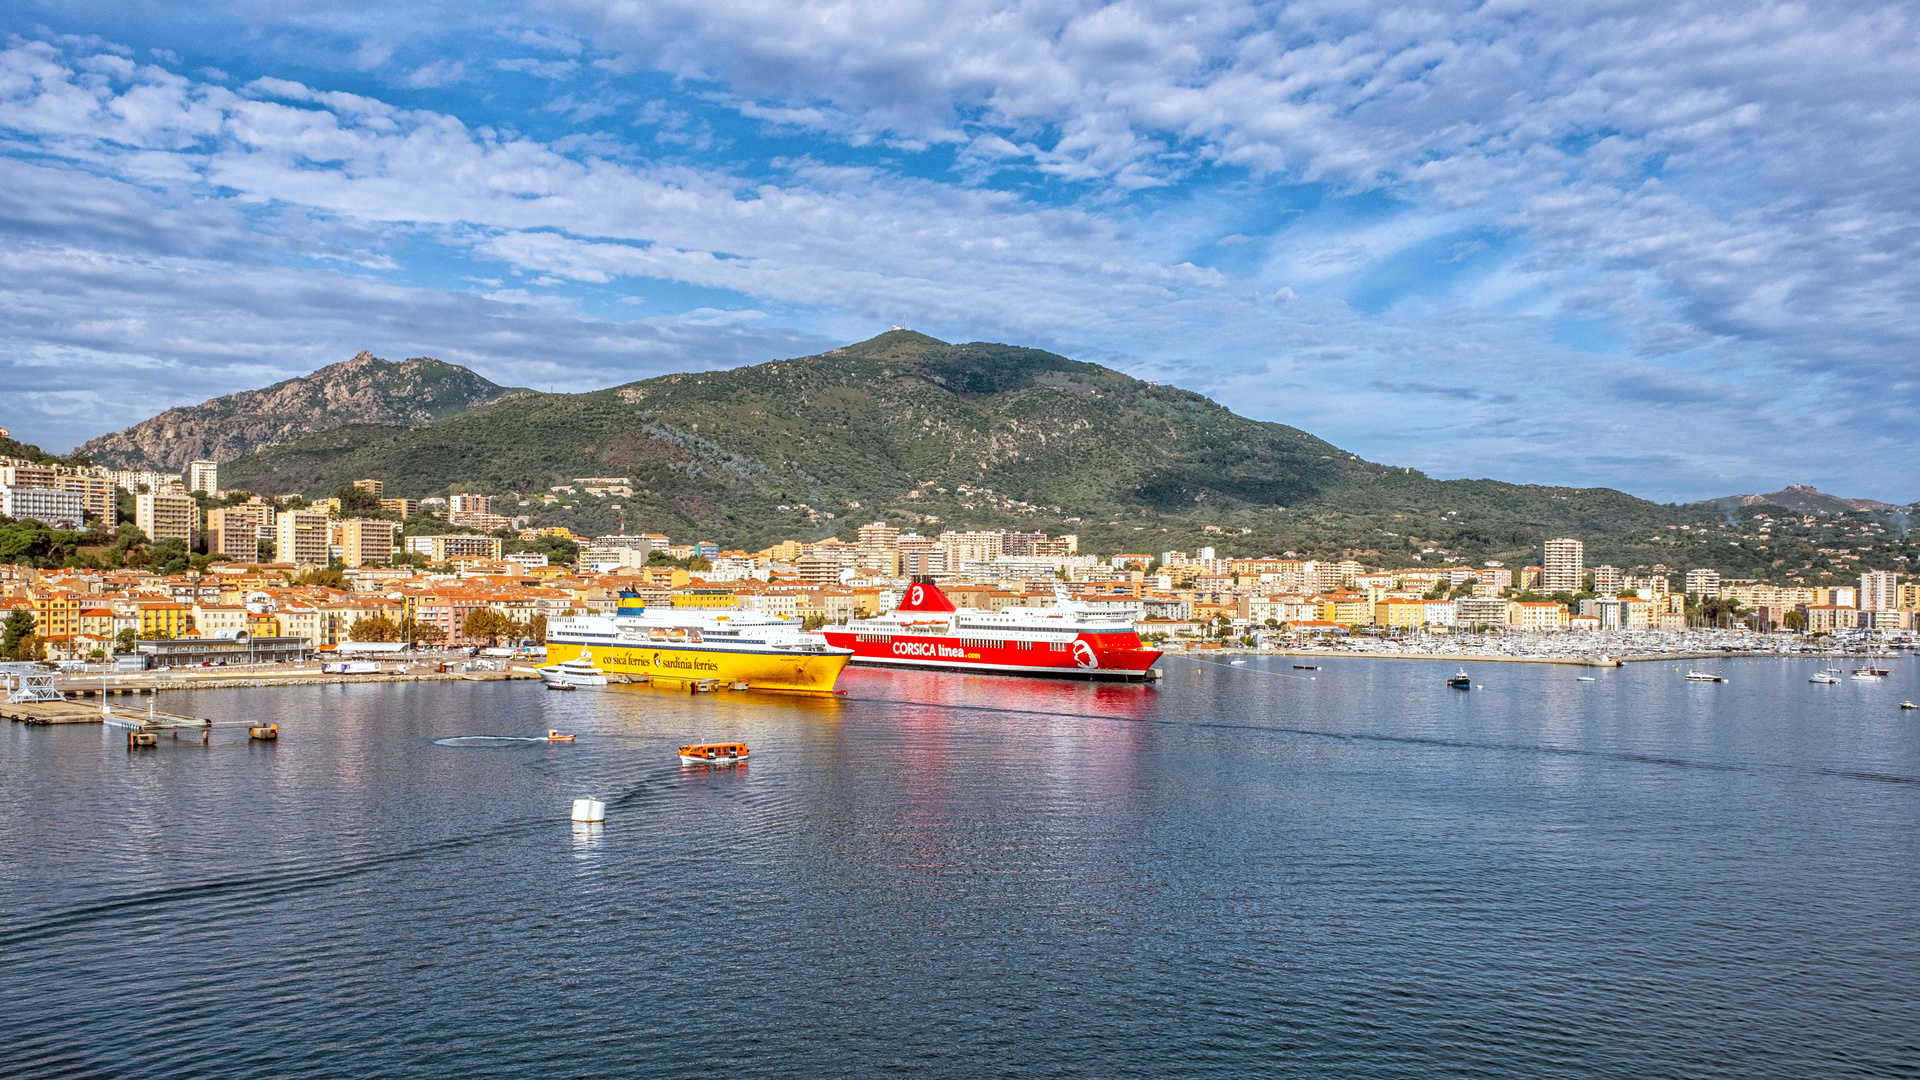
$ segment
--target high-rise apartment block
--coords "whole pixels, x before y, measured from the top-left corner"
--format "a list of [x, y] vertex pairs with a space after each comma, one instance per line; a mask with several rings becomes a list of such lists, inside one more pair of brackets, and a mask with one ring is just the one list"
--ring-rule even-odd
[[377, 498], [384, 498], [384, 482], [376, 479], [361, 479], [353, 482], [353, 487], [367, 491]]
[[135, 495], [135, 525], [153, 542], [169, 539], [178, 539], [191, 546], [197, 531], [199, 513], [197, 501], [187, 495], [167, 492], [153, 491]]
[[187, 491], [204, 491], [211, 494], [219, 490], [218, 479], [218, 463], [210, 460], [199, 460], [190, 462], [187, 473]]
[[1685, 592], [1708, 598], [1718, 598], [1722, 589], [1719, 571], [1708, 569], [1696, 569], [1688, 572], [1684, 578]]
[[1584, 581], [1584, 544], [1579, 540], [1568, 538], [1546, 540], [1542, 587], [1548, 593], [1580, 591]]
[[1620, 569], [1609, 565], [1602, 565], [1595, 568], [1593, 573], [1594, 579], [1593, 590], [1598, 597], [1617, 597], [1624, 589], [1623, 573]]
[[221, 555], [235, 562], [258, 562], [259, 534], [263, 517], [260, 507], [242, 505], [209, 510], [207, 521], [207, 546], [209, 555]]
[[1892, 611], [1899, 607], [1897, 574], [1889, 571], [1871, 571], [1862, 573], [1858, 595], [1860, 611]]
[[301, 565], [325, 565], [329, 560], [329, 517], [323, 510], [290, 510], [279, 513], [276, 523], [276, 561]]
[[398, 523], [377, 519], [355, 519], [338, 522], [338, 530], [342, 561], [346, 567], [355, 568], [367, 565], [388, 565], [396, 549], [396, 539], [401, 529]]

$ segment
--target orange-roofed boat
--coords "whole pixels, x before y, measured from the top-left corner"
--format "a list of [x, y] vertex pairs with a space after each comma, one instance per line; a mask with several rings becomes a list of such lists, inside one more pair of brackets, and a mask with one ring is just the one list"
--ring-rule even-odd
[[572, 734], [564, 734], [560, 733], [556, 730], [550, 729], [546, 736], [546, 740], [550, 742], [573, 742], [576, 737]]
[[749, 753], [747, 745], [743, 743], [731, 742], [727, 743], [697, 744], [681, 746], [678, 751], [680, 762], [685, 765], [729, 765], [746, 763]]

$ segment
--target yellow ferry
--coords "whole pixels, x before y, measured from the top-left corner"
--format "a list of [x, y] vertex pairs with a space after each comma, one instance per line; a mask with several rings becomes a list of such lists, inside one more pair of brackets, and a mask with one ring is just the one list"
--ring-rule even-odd
[[798, 621], [747, 610], [704, 608], [648, 608], [637, 594], [623, 592], [614, 616], [562, 616], [548, 622], [547, 661], [554, 666], [585, 657], [609, 675], [642, 676], [667, 688], [682, 688], [696, 679], [744, 683], [749, 689], [830, 695], [853, 651], [828, 646], [820, 636], [802, 631]]

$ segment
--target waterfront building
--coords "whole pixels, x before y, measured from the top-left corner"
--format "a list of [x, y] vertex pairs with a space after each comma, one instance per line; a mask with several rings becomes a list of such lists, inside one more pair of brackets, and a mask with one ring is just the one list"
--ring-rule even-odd
[[1508, 623], [1522, 630], [1552, 630], [1569, 629], [1571, 624], [1570, 613], [1564, 604], [1548, 601], [1510, 602]]
[[84, 526], [85, 502], [81, 493], [47, 487], [25, 487], [0, 484], [0, 513], [16, 520], [32, 519], [57, 529], [76, 530]]
[[1704, 598], [1719, 598], [1721, 586], [1719, 571], [1703, 568], [1688, 571], [1684, 580], [1686, 593], [1702, 596]]
[[1568, 538], [1546, 540], [1542, 587], [1547, 593], [1580, 591], [1584, 581], [1584, 544], [1579, 540]]
[[169, 539], [178, 539], [191, 546], [197, 531], [199, 512], [197, 502], [188, 495], [157, 491], [151, 491], [135, 495], [135, 525], [153, 542]]
[[219, 490], [218, 477], [218, 463], [210, 460], [198, 460], [190, 462], [186, 474], [188, 492], [201, 491], [212, 494]]
[[1893, 611], [1899, 607], [1897, 592], [1897, 574], [1889, 571], [1869, 571], [1862, 574], [1858, 594], [1858, 609], [1865, 611]]
[[187, 604], [171, 601], [153, 601], [137, 603], [136, 609], [139, 622], [137, 636], [142, 639], [178, 638], [185, 635], [191, 627], [191, 609]]
[[1468, 627], [1504, 626], [1509, 622], [1509, 601], [1496, 597], [1469, 596], [1453, 601], [1456, 610], [1454, 625]]

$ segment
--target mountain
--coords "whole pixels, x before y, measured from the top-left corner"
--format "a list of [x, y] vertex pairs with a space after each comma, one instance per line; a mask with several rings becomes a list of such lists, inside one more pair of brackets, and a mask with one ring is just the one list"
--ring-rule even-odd
[[[901, 330], [828, 353], [717, 372], [674, 374], [583, 394], [515, 393], [415, 427], [344, 425], [266, 448], [223, 465], [223, 484], [279, 494], [321, 494], [360, 477], [382, 478], [390, 495], [425, 497], [455, 488], [493, 494], [515, 493], [505, 511], [592, 535], [624, 525], [752, 549], [784, 538], [814, 539], [878, 519], [925, 532], [1001, 527], [1081, 536], [1083, 549], [1155, 553], [1208, 545], [1236, 554], [1347, 555], [1388, 565], [1491, 558], [1518, 566], [1541, 561], [1541, 542], [1550, 536], [1581, 536], [1591, 562], [1624, 566], [1710, 566], [1745, 577], [1827, 567], [1825, 532], [1787, 553], [1785, 532], [1760, 536], [1758, 518], [1709, 506], [1664, 506], [1612, 490], [1510, 485], [1491, 480], [1438, 481], [1416, 471], [1366, 461], [1291, 426], [1245, 419], [1201, 395], [1046, 352], [995, 343], [952, 344]], [[549, 488], [568, 489], [578, 477], [628, 477], [633, 495], [598, 498], [576, 490], [543, 507]], [[1882, 527], [1872, 522], [1835, 519], [1819, 527]], [[1831, 561], [1834, 572], [1851, 571], [1859, 562]]]
[[1828, 514], [1861, 511], [1889, 514], [1899, 512], [1901, 508], [1889, 503], [1864, 499], [1847, 499], [1827, 494], [1809, 485], [1791, 485], [1779, 491], [1767, 494], [1736, 495], [1701, 501], [1700, 505], [1709, 505], [1721, 509], [1767, 505], [1777, 506], [1803, 514]]
[[75, 450], [103, 464], [121, 468], [150, 468], [178, 473], [192, 460], [227, 461], [311, 434], [350, 425], [402, 428], [443, 419], [512, 392], [465, 368], [424, 357], [393, 363], [362, 351], [351, 359], [262, 389], [227, 395], [195, 406], [174, 408], [123, 431], [91, 440]]

